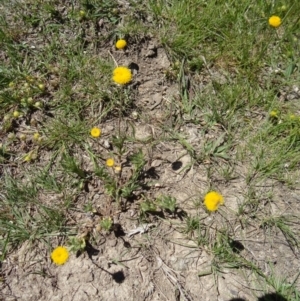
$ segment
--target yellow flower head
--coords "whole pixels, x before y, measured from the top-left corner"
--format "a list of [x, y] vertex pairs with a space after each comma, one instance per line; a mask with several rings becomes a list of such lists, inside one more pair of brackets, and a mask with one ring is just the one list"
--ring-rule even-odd
[[66, 248], [62, 246], [58, 246], [53, 250], [51, 254], [51, 258], [54, 263], [58, 265], [62, 265], [67, 261], [69, 257], [69, 253], [67, 249]]
[[272, 110], [269, 114], [270, 117], [273, 118], [278, 118], [278, 111], [274, 110]]
[[43, 83], [39, 83], [41, 84], [38, 84], [38, 88], [42, 91], [46, 90], [45, 89], [45, 85]]
[[96, 138], [100, 137], [101, 133], [101, 130], [99, 128], [95, 127], [93, 127], [90, 132], [91, 136], [95, 138]]
[[122, 39], [121, 39], [117, 41], [115, 45], [117, 49], [124, 49], [127, 45], [127, 44], [126, 40]]
[[86, 12], [84, 10], [80, 10], [79, 12], [79, 16], [83, 18], [87, 17], [86, 16]]
[[131, 81], [132, 77], [131, 71], [129, 68], [120, 66], [120, 67], [115, 68], [113, 72], [113, 76], [112, 78], [115, 83], [123, 85], [128, 83]]
[[121, 166], [116, 166], [114, 167], [115, 173], [119, 174], [121, 172], [122, 168]]
[[24, 162], [29, 162], [33, 159], [32, 158], [30, 154], [28, 156], [27, 154], [24, 158]]
[[34, 133], [33, 138], [33, 140], [37, 140], [36, 141], [40, 138], [40, 134], [38, 133]]
[[19, 111], [14, 111], [13, 113], [13, 117], [17, 118], [21, 116], [19, 115], [21, 115]]
[[289, 117], [290, 120], [295, 120], [296, 118], [296, 116], [294, 114], [290, 114]]
[[277, 16], [271, 16], [269, 19], [269, 25], [275, 28], [279, 27], [281, 24], [281, 18]]
[[29, 75], [25, 77], [26, 81], [30, 82], [28, 83], [33, 83], [34, 82], [34, 78], [31, 76]]
[[110, 158], [106, 160], [106, 165], [109, 167], [113, 167], [115, 162], [114, 163], [114, 159], [112, 158]]
[[204, 203], [208, 211], [215, 211], [217, 210], [219, 206], [224, 204], [224, 200], [222, 195], [217, 192], [213, 191], [210, 192], [206, 194], [204, 199]]

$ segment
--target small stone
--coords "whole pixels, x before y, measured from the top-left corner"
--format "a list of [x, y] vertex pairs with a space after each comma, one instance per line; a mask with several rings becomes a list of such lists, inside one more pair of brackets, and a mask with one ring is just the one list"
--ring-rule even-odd
[[155, 44], [149, 44], [148, 49], [151, 50], [156, 50], [157, 48]]
[[27, 140], [26, 139], [26, 135], [24, 134], [20, 134], [19, 139], [23, 141]]
[[15, 134], [13, 133], [9, 133], [7, 136], [7, 137], [9, 140], [13, 140], [15, 138]]
[[103, 143], [103, 147], [107, 149], [111, 148], [110, 147], [110, 142], [108, 140], [104, 140]]
[[104, 19], [100, 19], [98, 22], [99, 29], [100, 28], [102, 27], [104, 23]]
[[293, 91], [298, 94], [300, 94], [300, 90], [298, 86], [294, 85], [293, 87]]
[[105, 127], [105, 131], [108, 132], [110, 132], [114, 130], [114, 126], [110, 125], [108, 125]]
[[286, 96], [286, 99], [290, 101], [291, 100], [297, 99], [297, 95], [293, 93], [289, 94]]
[[157, 167], [161, 165], [163, 161], [161, 160], [155, 159], [157, 160], [152, 161], [151, 166], [152, 167]]
[[157, 52], [154, 50], [150, 50], [146, 52], [145, 57], [151, 58], [156, 56]]
[[132, 118], [136, 120], [138, 119], [138, 112], [137, 111], [133, 111], [132, 114]]
[[7, 116], [6, 114], [3, 118], [3, 121], [6, 121], [10, 120], [11, 116], [7, 114]]
[[147, 22], [152, 23], [153, 21], [152, 15], [151, 17], [150, 14], [147, 18]]

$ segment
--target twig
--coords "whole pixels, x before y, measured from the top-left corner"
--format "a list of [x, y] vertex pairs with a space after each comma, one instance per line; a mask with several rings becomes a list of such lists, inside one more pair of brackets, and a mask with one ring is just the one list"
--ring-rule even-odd
[[159, 268], [163, 268], [162, 269], [164, 273], [173, 285], [177, 287], [180, 292], [180, 295], [187, 301], [193, 301], [193, 300], [188, 294], [180, 282], [177, 278], [176, 272], [166, 265], [161, 258], [157, 255], [156, 254], [156, 258], [158, 263]]
[[115, 59], [109, 50], [108, 52], [112, 58], [116, 66], [117, 68], [118, 66], [118, 65]]

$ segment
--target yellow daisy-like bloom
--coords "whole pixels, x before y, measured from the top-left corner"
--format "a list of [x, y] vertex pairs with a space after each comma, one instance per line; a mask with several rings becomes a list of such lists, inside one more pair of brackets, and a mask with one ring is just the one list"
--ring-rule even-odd
[[40, 137], [40, 134], [38, 133], [34, 133], [33, 138], [33, 139], [37, 141]]
[[217, 210], [219, 206], [224, 204], [224, 199], [222, 195], [217, 192], [213, 191], [210, 192], [206, 194], [204, 199], [204, 203], [208, 211], [215, 211]]
[[31, 155], [26, 155], [24, 158], [24, 162], [30, 162], [32, 159]]
[[278, 116], [278, 112], [276, 110], [272, 110], [269, 115], [270, 115], [271, 118], [277, 118]]
[[115, 45], [117, 49], [124, 49], [127, 45], [127, 44], [126, 40], [122, 39], [121, 39], [117, 41]]
[[115, 162], [114, 163], [114, 159], [112, 158], [110, 158], [106, 160], [106, 165], [109, 167], [113, 167]]
[[92, 137], [97, 138], [101, 136], [101, 130], [97, 127], [93, 127], [90, 132], [90, 133]]
[[79, 12], [79, 16], [83, 18], [87, 17], [86, 16], [86, 12], [84, 10], [80, 10]]
[[69, 257], [69, 253], [67, 249], [68, 248], [66, 248], [62, 246], [58, 246], [53, 250], [51, 254], [51, 258], [54, 263], [58, 265], [62, 265], [67, 261]]
[[295, 120], [296, 118], [297, 117], [293, 114], [290, 114], [289, 116], [290, 120]]
[[121, 166], [116, 166], [114, 167], [115, 173], [119, 174], [121, 172], [122, 168]]
[[13, 113], [13, 117], [17, 118], [20, 117], [20, 112], [18, 111], [14, 111]]
[[269, 25], [275, 28], [279, 27], [281, 24], [281, 18], [277, 16], [271, 16], [269, 19]]
[[120, 66], [120, 67], [115, 68], [113, 72], [113, 76], [112, 78], [115, 83], [119, 84], [124, 85], [130, 82], [132, 78], [131, 70], [129, 68]]

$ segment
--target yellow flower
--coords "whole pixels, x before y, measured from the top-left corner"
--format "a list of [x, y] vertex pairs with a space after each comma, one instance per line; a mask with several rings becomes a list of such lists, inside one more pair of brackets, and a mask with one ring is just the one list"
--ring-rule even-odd
[[101, 130], [99, 128], [95, 127], [93, 127], [90, 132], [91, 136], [95, 138], [96, 138], [100, 137], [101, 133]]
[[120, 66], [120, 67], [115, 68], [113, 72], [113, 76], [112, 78], [115, 83], [123, 85], [128, 83], [131, 81], [132, 77], [131, 71], [129, 68]]
[[29, 155], [28, 155], [24, 157], [24, 162], [28, 162], [31, 161], [32, 157]]
[[279, 27], [281, 24], [281, 18], [277, 16], [271, 16], [269, 19], [269, 25], [275, 28]]
[[54, 263], [58, 265], [62, 265], [67, 261], [69, 257], [69, 253], [67, 249], [66, 248], [62, 246], [58, 246], [53, 250], [51, 254], [51, 258]]
[[32, 150], [34, 151], [30, 151], [24, 158], [24, 162], [29, 162], [36, 159], [37, 158], [37, 154], [36, 151]]
[[14, 111], [13, 113], [13, 117], [18, 118], [20, 116], [20, 112], [18, 111]]
[[29, 75], [24, 78], [29, 82], [32, 83], [34, 82], [34, 78], [31, 76]]
[[40, 134], [38, 133], [34, 133], [33, 138], [33, 140], [37, 140], [36, 141], [40, 138]]
[[269, 115], [271, 118], [278, 118], [278, 112], [276, 110], [272, 110]]
[[84, 10], [80, 10], [79, 13], [80, 17], [85, 18], [86, 16], [86, 12]]
[[115, 162], [114, 163], [114, 159], [112, 158], [110, 158], [106, 160], [106, 165], [109, 167], [113, 167]]
[[115, 173], [119, 174], [121, 172], [122, 168], [121, 166], [116, 166], [114, 167]]
[[208, 211], [215, 211], [218, 209], [219, 205], [223, 205], [224, 204], [224, 200], [222, 195], [217, 192], [213, 191], [210, 192], [206, 194], [204, 199], [204, 203]]
[[123, 39], [121, 39], [117, 41], [115, 45], [117, 49], [123, 49], [127, 46], [127, 42]]
[[290, 114], [289, 116], [290, 120], [295, 120], [296, 118], [297, 117], [293, 114]]
[[286, 5], [282, 5], [280, 8], [281, 11], [284, 12], [287, 10], [287, 6]]
[[45, 85], [43, 83], [39, 83], [41, 84], [38, 84], [38, 88], [42, 91], [46, 90], [45, 89]]

